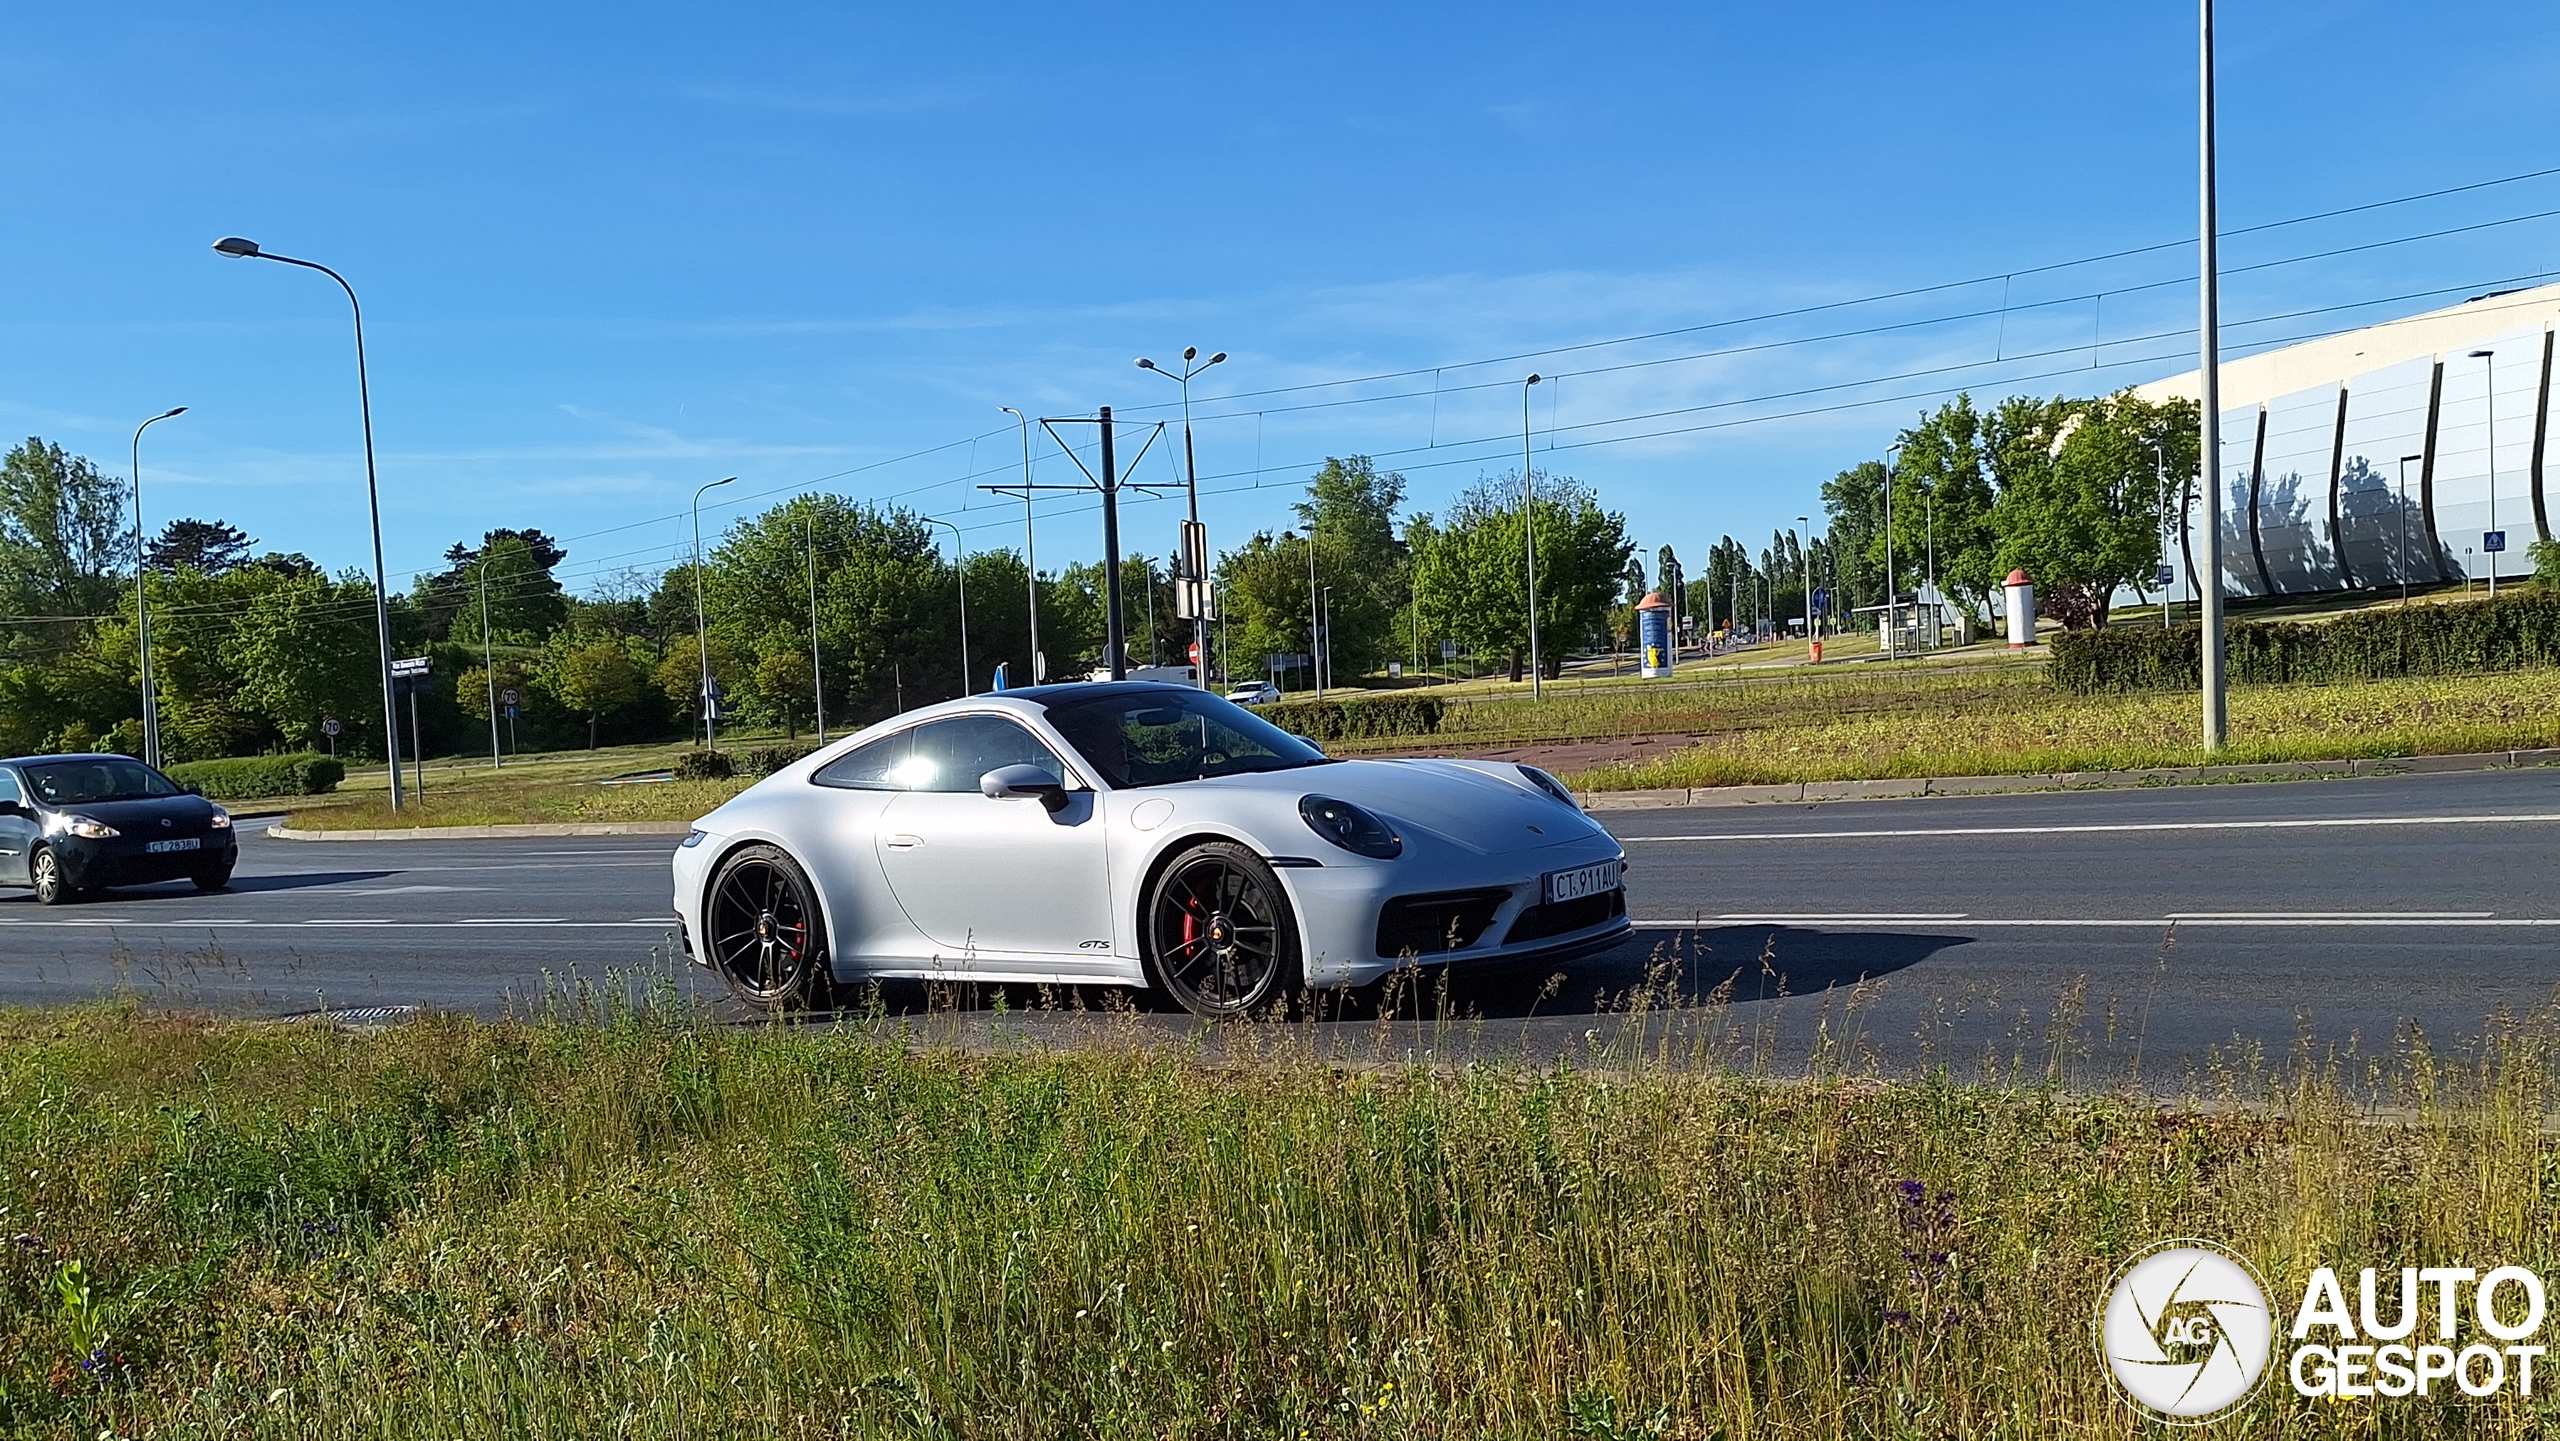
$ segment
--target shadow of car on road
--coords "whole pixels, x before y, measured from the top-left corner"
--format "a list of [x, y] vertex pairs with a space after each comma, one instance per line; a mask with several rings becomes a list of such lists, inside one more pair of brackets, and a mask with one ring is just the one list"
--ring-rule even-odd
[[[74, 904], [97, 904], [103, 902], [136, 903], [154, 901], [201, 900], [220, 895], [290, 891], [381, 879], [399, 874], [392, 870], [367, 870], [248, 876], [235, 876], [223, 890], [209, 893], [198, 890], [189, 880], [157, 882], [84, 891], [74, 899]], [[32, 891], [20, 889], [13, 894], [31, 906], [36, 904]]]
[[[1864, 930], [1828, 930], [1763, 924], [1645, 928], [1608, 950], [1558, 966], [1416, 966], [1376, 983], [1347, 990], [1309, 993], [1291, 1005], [1289, 1019], [1352, 1023], [1444, 1015], [1488, 1020], [1622, 1013], [1632, 1009], [1755, 1003], [1824, 992], [1901, 972], [1971, 938], [1963, 935]], [[1131, 1012], [1179, 1019], [1185, 1014], [1162, 993], [1115, 987], [1032, 986], [952, 982], [885, 981], [855, 984], [839, 998], [839, 1016], [876, 1009], [887, 1016], [1008, 1012], [1038, 1014]]]

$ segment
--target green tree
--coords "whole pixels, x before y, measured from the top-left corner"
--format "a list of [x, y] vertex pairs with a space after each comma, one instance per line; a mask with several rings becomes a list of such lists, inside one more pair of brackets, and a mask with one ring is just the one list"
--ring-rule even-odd
[[124, 487], [86, 459], [68, 454], [62, 447], [32, 437], [0, 458], [0, 599], [15, 616], [89, 617], [108, 611], [129, 574], [134, 554], [132, 536], [123, 523]]
[[648, 676], [636, 654], [634, 639], [605, 632], [561, 630], [549, 640], [536, 667], [536, 681], [567, 710], [587, 717], [589, 750], [595, 749], [597, 729], [602, 716], [634, 706], [648, 694]]
[[2010, 568], [2024, 568], [2036, 581], [2041, 609], [2070, 629], [2103, 628], [2117, 588], [2146, 585], [2159, 554], [2163, 472], [2172, 492], [2195, 476], [2199, 422], [2193, 402], [2147, 403], [2128, 391], [2097, 400], [2013, 399], [2000, 406], [1988, 428], [1991, 462], [2000, 490], [1992, 518], [1999, 538], [1993, 568], [2003, 577]]
[[[1933, 566], [1940, 589], [1977, 615], [1989, 615], [2007, 570], [1997, 560], [1999, 539], [1991, 517], [1996, 491], [1987, 469], [1989, 436], [1968, 395], [1961, 395], [1901, 433], [1901, 453], [1893, 472], [1892, 532], [1897, 591], [1910, 594]], [[1884, 545], [1881, 527], [1870, 542], [1871, 559], [1882, 564]]]
[[[1470, 488], [1428, 531], [1428, 545], [1414, 556], [1414, 586], [1425, 626], [1482, 650], [1509, 655], [1515, 681], [1528, 645], [1527, 521], [1518, 474]], [[1621, 516], [1601, 510], [1589, 490], [1571, 479], [1539, 476], [1536, 484], [1535, 525], [1541, 657], [1552, 676], [1567, 651], [1605, 639], [1610, 610], [1634, 550]]]

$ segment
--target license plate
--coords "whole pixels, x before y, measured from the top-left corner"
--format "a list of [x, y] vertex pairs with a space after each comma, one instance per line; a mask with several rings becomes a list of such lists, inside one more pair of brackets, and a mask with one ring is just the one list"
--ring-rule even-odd
[[150, 853], [165, 853], [201, 850], [202, 838], [198, 837], [158, 840], [148, 842], [145, 849]]
[[1613, 890], [1619, 883], [1620, 863], [1615, 860], [1548, 874], [1543, 878], [1544, 900], [1548, 903], [1569, 901]]

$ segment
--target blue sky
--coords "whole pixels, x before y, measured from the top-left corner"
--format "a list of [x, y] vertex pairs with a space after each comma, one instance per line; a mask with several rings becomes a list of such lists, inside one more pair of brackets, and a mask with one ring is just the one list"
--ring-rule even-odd
[[[1522, 374], [1562, 375], [1532, 397], [1538, 464], [1594, 484], [1646, 547], [1764, 539], [1943, 391], [2088, 393], [2188, 367], [2191, 247], [2037, 269], [2193, 235], [2193, 7], [2117, 6], [493, 7], [11, 5], [0, 16], [0, 432], [46, 435], [122, 471], [134, 422], [176, 403], [193, 408], [149, 435], [144, 476], [152, 516], [216, 516], [338, 568], [366, 560], [361, 463], [344, 301], [322, 276], [211, 253], [225, 233], [336, 265], [364, 296], [393, 583], [493, 525], [538, 526], [568, 541], [571, 588], [681, 556], [692, 487], [735, 472], [705, 529], [807, 487], [900, 502], [958, 521], [978, 544], [1020, 544], [1019, 505], [973, 488], [1019, 477], [1019, 441], [999, 407], [1163, 419], [1177, 393], [1130, 360], [1223, 349], [1234, 357], [1194, 386], [1206, 518], [1218, 546], [1284, 522], [1298, 483], [1327, 454], [1370, 453], [1407, 474], [1419, 509], [1517, 461]], [[2245, 226], [2560, 166], [2560, 10], [2545, 4], [2228, 4], [2222, 17], [2225, 225]], [[2226, 315], [2238, 347], [2423, 309], [2559, 267], [2557, 175], [2234, 237]], [[1089, 501], [1043, 502], [1043, 564], [1099, 554]], [[1170, 549], [1175, 507], [1155, 502], [1124, 516], [1132, 547]], [[1041, 480], [1075, 474], [1042, 440]]]

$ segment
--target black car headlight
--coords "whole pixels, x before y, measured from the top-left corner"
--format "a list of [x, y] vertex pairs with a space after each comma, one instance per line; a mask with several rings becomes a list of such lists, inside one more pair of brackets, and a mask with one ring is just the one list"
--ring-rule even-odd
[[1382, 820], [1359, 806], [1329, 797], [1311, 795], [1303, 797], [1298, 805], [1303, 820], [1324, 839], [1350, 852], [1376, 859], [1394, 859], [1401, 853], [1401, 840]]
[[1567, 787], [1554, 776], [1537, 767], [1519, 763], [1515, 768], [1533, 785], [1553, 798], [1579, 811], [1580, 807]]
[[60, 827], [72, 836], [88, 839], [103, 839], [115, 837], [121, 834], [118, 829], [88, 816], [72, 815], [64, 818]]

